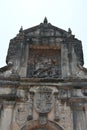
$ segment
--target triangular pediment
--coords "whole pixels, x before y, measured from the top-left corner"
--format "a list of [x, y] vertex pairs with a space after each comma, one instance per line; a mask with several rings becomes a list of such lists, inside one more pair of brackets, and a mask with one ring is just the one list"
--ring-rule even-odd
[[36, 37], [38, 36], [39, 37], [47, 37], [45, 36], [50, 37], [55, 37], [53, 36], [58, 37], [67, 37], [68, 32], [57, 27], [52, 25], [53, 24], [47, 23], [42, 23], [38, 25], [31, 28], [29, 28], [25, 30], [24, 31], [27, 36], [33, 37], [37, 36]]

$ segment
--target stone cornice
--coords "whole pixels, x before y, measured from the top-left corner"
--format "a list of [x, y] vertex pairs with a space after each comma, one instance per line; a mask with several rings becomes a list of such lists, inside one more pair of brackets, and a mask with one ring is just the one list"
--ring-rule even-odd
[[62, 79], [48, 79], [34, 78], [17, 78], [19, 79], [13, 78], [1, 78], [0, 81], [0, 86], [3, 87], [1, 86], [5, 87], [3, 86], [8, 87], [13, 87], [11, 86], [15, 87], [22, 86], [20, 87], [25, 87], [26, 88], [28, 86], [45, 86], [43, 85], [50, 86], [55, 86], [59, 88], [67, 88], [65, 89], [77, 88], [75, 89], [85, 88], [86, 90], [87, 86], [87, 79], [64, 79], [66, 80]]

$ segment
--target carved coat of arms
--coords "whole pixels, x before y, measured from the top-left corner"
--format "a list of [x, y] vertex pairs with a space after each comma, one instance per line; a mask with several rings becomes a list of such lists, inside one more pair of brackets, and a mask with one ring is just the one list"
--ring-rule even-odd
[[34, 102], [35, 108], [37, 111], [37, 112], [42, 113], [47, 113], [51, 110], [52, 104], [52, 90], [49, 88], [41, 87], [43, 88], [39, 88], [36, 93], [34, 98]]

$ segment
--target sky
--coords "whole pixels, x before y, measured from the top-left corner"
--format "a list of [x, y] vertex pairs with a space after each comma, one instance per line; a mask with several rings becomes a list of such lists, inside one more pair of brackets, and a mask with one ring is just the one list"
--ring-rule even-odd
[[67, 31], [70, 27], [72, 31], [72, 34], [74, 34], [76, 38], [82, 41], [83, 48], [84, 54], [84, 63], [85, 61], [84, 67], [86, 67], [87, 69], [87, 0], [0, 0], [0, 67], [2, 67], [6, 65], [6, 63], [5, 62], [10, 39], [14, 38], [19, 32], [20, 27], [23, 26], [23, 29], [26, 29], [39, 24], [42, 22], [43, 22], [45, 15], [47, 18], [49, 23], [50, 23], [53, 25], [63, 29]]

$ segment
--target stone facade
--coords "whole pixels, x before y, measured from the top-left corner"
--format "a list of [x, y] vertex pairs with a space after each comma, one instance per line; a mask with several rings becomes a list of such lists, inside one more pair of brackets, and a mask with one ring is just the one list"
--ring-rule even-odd
[[68, 31], [63, 30], [48, 23], [47, 18], [45, 18], [43, 23], [31, 28], [25, 30], [21, 27], [17, 36], [10, 40], [8, 52], [6, 60], [7, 66], [0, 68], [0, 130], [87, 130], [87, 69], [83, 67], [84, 62], [83, 55], [82, 45], [80, 40], [76, 39], [72, 32], [70, 28]]

